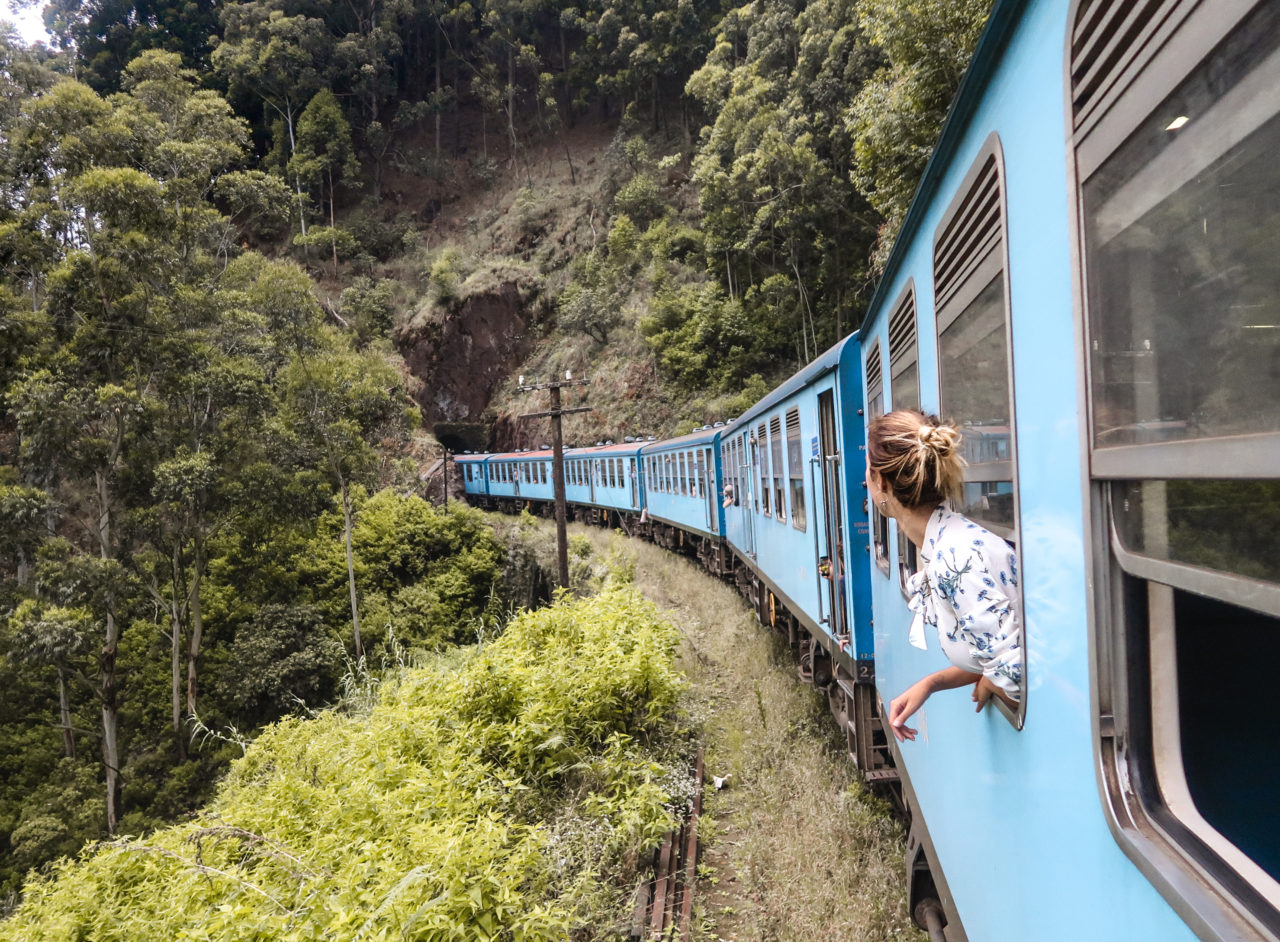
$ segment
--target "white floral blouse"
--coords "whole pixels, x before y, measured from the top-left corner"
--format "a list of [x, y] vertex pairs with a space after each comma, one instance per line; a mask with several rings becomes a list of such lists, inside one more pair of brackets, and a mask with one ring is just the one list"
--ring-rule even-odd
[[915, 614], [908, 638], [913, 645], [925, 650], [926, 625], [936, 628], [941, 648], [953, 665], [986, 676], [1014, 701], [1021, 701], [1023, 677], [1023, 649], [1016, 555], [1007, 542], [943, 504], [929, 518], [920, 555], [921, 569], [909, 578], [909, 606]]

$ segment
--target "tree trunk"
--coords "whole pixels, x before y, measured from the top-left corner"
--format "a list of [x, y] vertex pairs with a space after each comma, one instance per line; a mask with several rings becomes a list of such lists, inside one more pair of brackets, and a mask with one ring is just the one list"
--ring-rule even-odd
[[435, 81], [434, 147], [437, 167], [441, 158], [442, 91], [442, 70], [440, 48], [440, 33], [438, 29], [434, 33], [435, 60], [434, 65]]
[[336, 227], [335, 214], [336, 193], [333, 180], [332, 166], [327, 172], [330, 202], [330, 219], [332, 254], [334, 270], [334, 276], [336, 279], [338, 272], [338, 258], [336, 248]]
[[187, 711], [190, 716], [197, 716], [197, 663], [201, 648], [203, 627], [201, 594], [203, 571], [205, 563], [202, 540], [198, 536], [195, 542], [195, 556], [192, 575], [193, 581], [190, 604], [191, 630], [187, 666]]
[[[100, 660], [100, 693], [103, 723], [103, 759], [105, 768], [107, 825], [109, 833], [114, 833], [117, 822], [116, 807], [119, 785], [118, 718], [118, 696], [115, 667], [119, 636], [119, 630], [114, 611], [114, 593], [108, 591], [106, 601], [105, 638]], [[98, 506], [97, 534], [99, 541], [101, 559], [111, 559], [111, 532], [110, 493], [108, 477], [103, 469], [94, 472]], [[120, 434], [117, 430], [117, 454]]]
[[348, 486], [343, 482], [341, 488], [341, 495], [344, 518], [344, 536], [347, 564], [355, 650], [357, 660], [363, 658], [363, 651], [360, 630], [360, 624], [354, 568], [354, 563], [352, 543], [352, 509]]
[[64, 745], [64, 756], [74, 759], [76, 755], [75, 741], [69, 705], [69, 697], [66, 679], [66, 668], [61, 664], [57, 665], [59, 685], [60, 719]]
[[[300, 219], [301, 234], [305, 237], [307, 230], [302, 188], [299, 174], [295, 173], [295, 186]], [[289, 136], [290, 148], [290, 158], [294, 154], [296, 147], [292, 115], [292, 106], [289, 102], [286, 106], [286, 122]]]
[[516, 158], [517, 144], [516, 133], [514, 125], [515, 91], [515, 62], [514, 49], [509, 46], [508, 53], [507, 113], [508, 121], [509, 143], [510, 151], [509, 160], [514, 162]]

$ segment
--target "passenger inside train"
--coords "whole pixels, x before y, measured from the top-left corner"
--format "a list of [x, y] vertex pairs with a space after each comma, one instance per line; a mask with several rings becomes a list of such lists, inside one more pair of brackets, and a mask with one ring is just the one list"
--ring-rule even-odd
[[951, 665], [919, 680], [890, 703], [889, 725], [899, 742], [915, 739], [917, 731], [905, 724], [935, 691], [974, 685], [972, 697], [979, 711], [995, 695], [1013, 709], [1022, 696], [1023, 653], [1017, 565], [1014, 550], [1001, 538], [951, 509], [963, 486], [962, 437], [956, 428], [915, 410], [897, 410], [874, 420], [868, 428], [867, 488], [880, 513], [894, 520], [920, 552], [920, 570], [909, 578], [909, 607], [915, 613], [909, 641], [918, 648], [927, 648], [926, 631], [932, 629]]

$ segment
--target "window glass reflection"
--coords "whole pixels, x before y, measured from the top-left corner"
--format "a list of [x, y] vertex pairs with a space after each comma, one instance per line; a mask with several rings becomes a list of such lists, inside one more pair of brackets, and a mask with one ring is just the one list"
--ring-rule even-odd
[[1280, 233], [1280, 164], [1273, 155], [1280, 149], [1280, 56], [1277, 14], [1264, 11], [1207, 59], [1100, 168], [1084, 185], [1095, 444], [1100, 447], [1267, 431], [1280, 429]]
[[1002, 274], [996, 276], [939, 337], [940, 397], [943, 417], [961, 428], [967, 469], [963, 505], [957, 510], [1007, 537], [1014, 526], [1014, 487], [1011, 458], [1011, 403]]

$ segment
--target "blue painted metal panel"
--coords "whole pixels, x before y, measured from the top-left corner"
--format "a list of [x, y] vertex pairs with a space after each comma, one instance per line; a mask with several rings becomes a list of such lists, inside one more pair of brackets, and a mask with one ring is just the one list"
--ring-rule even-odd
[[[975, 716], [965, 690], [935, 694], [916, 718], [920, 737], [900, 748], [901, 768], [919, 799], [921, 813], [970, 939], [1103, 940], [1189, 940], [1195, 936], [1116, 844], [1107, 827], [1100, 802], [1092, 748], [1084, 517], [1078, 407], [1081, 378], [1069, 352], [1075, 347], [1071, 291], [1063, 72], [1066, 3], [1028, 3], [998, 62], [979, 63], [991, 72], [979, 103], [949, 120], [948, 159], [934, 158], [934, 199], [916, 202], [914, 232], [901, 239], [865, 324], [864, 344], [886, 335], [887, 304], [914, 275], [920, 320], [919, 353], [922, 403], [928, 411], [938, 407], [937, 358], [931, 264], [933, 233], [975, 156], [992, 130], [1001, 134], [1006, 175], [1011, 305], [1027, 663], [1027, 726], [1019, 733], [994, 709]], [[926, 653], [906, 643], [910, 617], [896, 580], [886, 579], [868, 558], [866, 566], [874, 606], [877, 684], [885, 703], [920, 677], [947, 665], [933, 638]]]
[[[645, 497], [645, 506], [649, 517], [709, 537], [719, 537], [724, 531], [724, 511], [721, 505], [722, 482], [719, 457], [721, 429], [705, 429], [674, 439], [645, 444], [640, 451], [640, 464]], [[677, 471], [669, 477], [664, 473], [668, 463]]]

